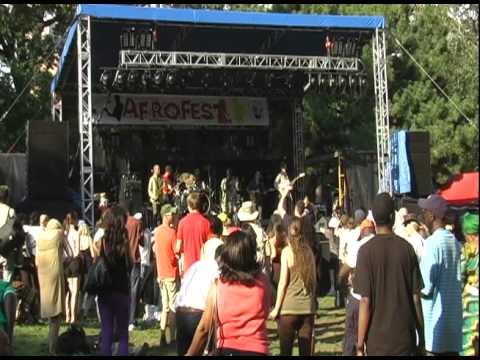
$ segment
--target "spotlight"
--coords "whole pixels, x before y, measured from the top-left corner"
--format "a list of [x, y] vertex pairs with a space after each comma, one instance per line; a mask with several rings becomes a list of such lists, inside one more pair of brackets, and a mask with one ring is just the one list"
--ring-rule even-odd
[[158, 70], [154, 73], [153, 82], [156, 87], [160, 87], [163, 85], [165, 78], [164, 74], [162, 71]]
[[126, 72], [122, 70], [117, 70], [114, 81], [113, 82], [114, 87], [118, 90], [122, 90], [125, 84], [126, 80]]
[[345, 94], [346, 90], [347, 82], [347, 78], [343, 75], [338, 75], [337, 85], [337, 89], [339, 93]]
[[323, 74], [319, 74], [318, 77], [318, 85], [321, 90], [325, 90], [328, 84], [328, 78]]
[[267, 73], [265, 77], [265, 84], [267, 88], [272, 88], [275, 76], [273, 73]]
[[201, 81], [202, 87], [206, 89], [211, 86], [212, 80], [211, 74], [208, 72], [202, 76]]
[[135, 89], [137, 86], [139, 82], [139, 73], [136, 71], [130, 71], [127, 78], [127, 87], [131, 89]]
[[359, 89], [360, 95], [364, 95], [366, 91], [367, 85], [367, 80], [366, 75], [360, 75], [359, 78], [358, 83], [359, 81]]
[[122, 30], [120, 38], [121, 46], [122, 49], [129, 49], [129, 29], [127, 28], [122, 29]]
[[105, 89], [107, 89], [111, 86], [112, 80], [112, 72], [105, 69], [100, 78], [100, 82], [101, 86]]
[[144, 71], [141, 78], [142, 87], [146, 89], [148, 88], [151, 83], [152, 79], [152, 75], [150, 71]]
[[226, 72], [224, 72], [221, 77], [221, 84], [224, 89], [228, 89], [232, 87], [233, 85], [233, 80], [231, 76]]
[[169, 87], [173, 87], [175, 85], [176, 81], [176, 74], [174, 72], [170, 72], [166, 77], [166, 82]]

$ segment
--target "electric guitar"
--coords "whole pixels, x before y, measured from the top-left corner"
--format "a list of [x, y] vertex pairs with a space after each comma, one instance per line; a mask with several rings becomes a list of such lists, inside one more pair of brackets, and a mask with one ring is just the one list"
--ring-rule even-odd
[[279, 183], [278, 189], [279, 193], [282, 193], [288, 190], [289, 191], [290, 191], [294, 188], [293, 187], [298, 180], [304, 177], [305, 177], [306, 174], [305, 173], [301, 173], [291, 181], [289, 179], [283, 180]]

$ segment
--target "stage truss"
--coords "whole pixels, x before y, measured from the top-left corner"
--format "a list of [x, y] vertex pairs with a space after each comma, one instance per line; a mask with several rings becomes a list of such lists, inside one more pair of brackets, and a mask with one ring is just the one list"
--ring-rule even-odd
[[[328, 71], [359, 72], [362, 65], [360, 59], [352, 58], [313, 57], [282, 55], [205, 53], [193, 52], [161, 52], [124, 50], [120, 52], [119, 68], [153, 69], [157, 67], [223, 68], [232, 69], [277, 70], [303, 71], [309, 73]], [[94, 225], [94, 204], [92, 114], [91, 47], [90, 16], [81, 16], [78, 21], [77, 36], [79, 120], [80, 143], [81, 147], [80, 157], [82, 217], [92, 229]], [[389, 161], [390, 153], [388, 91], [387, 86], [385, 31], [376, 28], [372, 38], [373, 48], [374, 81], [376, 105], [375, 105], [379, 192], [392, 192], [392, 188]], [[293, 131], [294, 135], [293, 148], [294, 173], [298, 174], [304, 171], [304, 140], [303, 135], [304, 123], [302, 98], [294, 98], [293, 103]], [[61, 121], [61, 100], [52, 102], [52, 116]], [[298, 199], [304, 196], [304, 182], [301, 181], [296, 193]]]

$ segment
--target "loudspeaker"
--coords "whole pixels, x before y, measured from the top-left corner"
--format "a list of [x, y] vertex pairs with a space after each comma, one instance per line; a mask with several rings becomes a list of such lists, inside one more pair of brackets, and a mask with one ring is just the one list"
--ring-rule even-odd
[[426, 196], [432, 193], [433, 190], [432, 185], [432, 180], [430, 158], [430, 137], [428, 132], [410, 131], [407, 134], [407, 144], [410, 158], [410, 162], [412, 177], [412, 193], [418, 196]]
[[27, 150], [28, 194], [30, 199], [37, 200], [64, 200], [66, 195], [68, 172], [68, 124], [65, 122], [41, 121], [28, 121], [27, 142]]

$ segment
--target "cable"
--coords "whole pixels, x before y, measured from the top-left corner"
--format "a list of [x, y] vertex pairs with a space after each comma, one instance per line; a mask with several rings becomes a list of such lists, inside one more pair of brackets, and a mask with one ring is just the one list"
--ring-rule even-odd
[[[9, 107], [3, 114], [0, 119], [0, 123], [4, 121], [10, 112], [19, 100], [23, 95], [26, 90], [37, 76], [38, 76], [39, 72], [36, 72], [27, 83], [24, 87], [22, 91], [20, 93], [14, 100]], [[46, 59], [50, 59], [61, 43], [63, 39], [63, 37], [59, 37], [59, 39]], [[68, 29], [72, 26], [75, 20], [75, 14], [74, 12], [74, 17], [67, 28]], [[35, 71], [35, 67], [39, 64], [35, 64], [33, 68], [34, 73]], [[46, 58], [41, 58], [44, 59]]]
[[437, 88], [453, 105], [458, 112], [472, 125], [477, 129], [477, 125], [466, 115], [464, 113], [456, 104], [445, 92], [437, 83], [428, 73], [417, 61], [410, 53], [400, 42], [395, 36], [394, 38], [396, 42], [401, 48], [411, 59], [424, 73], [432, 82]]

